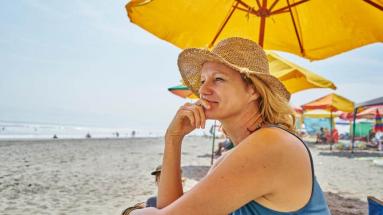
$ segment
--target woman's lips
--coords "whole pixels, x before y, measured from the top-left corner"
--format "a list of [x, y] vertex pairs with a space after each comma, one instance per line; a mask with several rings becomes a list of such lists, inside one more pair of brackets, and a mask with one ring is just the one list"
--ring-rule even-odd
[[203, 99], [206, 101], [212, 103], [217, 103], [219, 102], [214, 100], [208, 99]]
[[207, 108], [210, 109], [214, 106], [218, 105], [218, 102], [214, 101], [210, 101], [206, 100], [210, 107], [211, 108]]

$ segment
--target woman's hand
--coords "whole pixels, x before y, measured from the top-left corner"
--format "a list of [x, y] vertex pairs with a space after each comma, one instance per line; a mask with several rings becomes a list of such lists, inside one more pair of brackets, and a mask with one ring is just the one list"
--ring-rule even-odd
[[192, 131], [197, 128], [205, 128], [206, 119], [204, 111], [204, 108], [208, 109], [210, 108], [209, 103], [201, 99], [196, 102], [197, 103], [192, 104], [190, 103], [186, 103], [182, 106], [180, 108], [177, 112], [175, 116], [169, 126], [166, 133], [166, 137], [175, 137], [182, 138], [186, 135]]

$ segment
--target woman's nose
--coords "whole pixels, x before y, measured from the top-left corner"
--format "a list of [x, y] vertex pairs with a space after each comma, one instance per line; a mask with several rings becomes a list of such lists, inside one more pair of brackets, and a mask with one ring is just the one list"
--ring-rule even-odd
[[202, 83], [199, 89], [199, 94], [202, 95], [210, 95], [212, 92], [211, 87], [208, 81], [204, 81], [206, 82]]

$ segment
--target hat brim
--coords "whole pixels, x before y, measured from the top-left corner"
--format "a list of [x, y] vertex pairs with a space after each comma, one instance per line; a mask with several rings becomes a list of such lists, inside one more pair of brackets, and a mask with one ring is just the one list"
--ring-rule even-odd
[[[228, 66], [233, 69], [241, 73], [249, 69], [245, 68], [242, 68], [235, 65], [218, 55], [213, 53], [206, 49], [192, 48], [183, 50], [179, 55], [178, 60], [178, 67], [184, 82], [195, 94], [199, 96], [199, 89], [201, 85], [201, 72], [203, 64], [207, 62], [218, 62]], [[270, 74], [253, 71], [247, 72], [247, 73], [255, 76], [266, 84], [270, 89], [274, 93], [278, 94], [289, 102], [290, 98], [290, 93], [279, 79], [275, 77]]]
[[151, 175], [156, 175], [161, 172], [161, 170], [158, 170], [151, 172]]

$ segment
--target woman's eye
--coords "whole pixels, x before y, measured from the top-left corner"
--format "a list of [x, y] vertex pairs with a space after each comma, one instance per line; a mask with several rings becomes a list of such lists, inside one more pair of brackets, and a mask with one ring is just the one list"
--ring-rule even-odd
[[216, 81], [224, 81], [224, 79], [219, 77], [215, 78]]
[[201, 80], [201, 84], [204, 84], [205, 82], [205, 80]]

